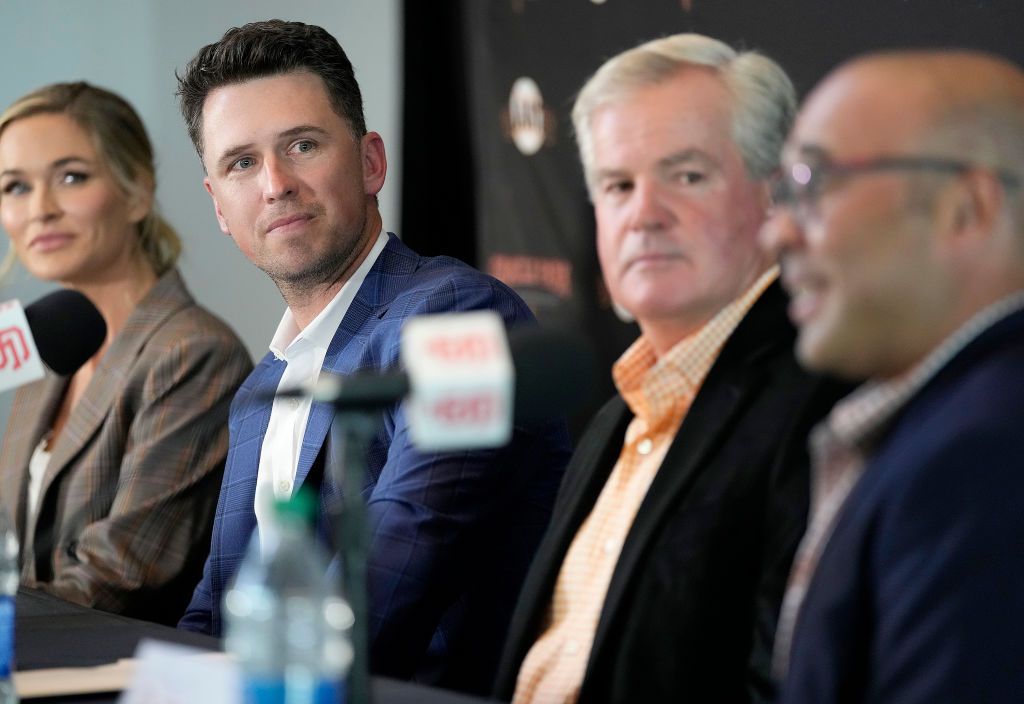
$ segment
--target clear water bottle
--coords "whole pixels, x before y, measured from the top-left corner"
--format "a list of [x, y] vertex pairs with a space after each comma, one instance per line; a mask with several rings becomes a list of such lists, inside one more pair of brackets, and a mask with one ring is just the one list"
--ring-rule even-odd
[[264, 527], [262, 545], [259, 531], [255, 532], [240, 568], [224, 599], [226, 621], [225, 646], [239, 661], [243, 674], [243, 701], [247, 704], [337, 704], [344, 701], [344, 681], [353, 656], [350, 635], [354, 613], [327, 576], [327, 558], [309, 530], [315, 498], [301, 490], [291, 500], [276, 503], [271, 525]]
[[12, 677], [14, 662], [15, 600], [19, 582], [18, 554], [19, 550], [17, 534], [12, 521], [5, 510], [0, 505], [0, 704], [16, 704], [19, 700]]

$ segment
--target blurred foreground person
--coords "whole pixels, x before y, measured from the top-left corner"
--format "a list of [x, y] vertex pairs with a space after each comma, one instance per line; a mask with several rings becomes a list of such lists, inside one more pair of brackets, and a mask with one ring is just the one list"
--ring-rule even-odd
[[789, 704], [992, 702], [1024, 701], [1024, 510], [1024, 435], [1020, 430], [1024, 388], [1024, 72], [1002, 59], [968, 52], [909, 52], [868, 56], [838, 68], [811, 94], [788, 141], [773, 221], [764, 230], [764, 242], [780, 253], [784, 283], [794, 296], [789, 313], [799, 328], [798, 356], [807, 367], [870, 381], [839, 404], [813, 434], [814, 482], [811, 521], [796, 560], [780, 622], [776, 661], [780, 676], [789, 666], [782, 699]]
[[179, 237], [154, 209], [155, 173], [151, 143], [137, 114], [122, 98], [106, 90], [82, 82], [51, 85], [24, 96], [0, 114], [0, 220], [11, 241], [12, 251], [32, 275], [84, 293], [102, 314], [108, 333], [98, 352], [70, 377], [51, 375], [18, 391], [0, 457], [0, 498], [15, 521], [21, 541], [22, 583], [90, 607], [173, 624], [183, 611], [207, 553], [213, 514], [227, 448], [227, 413], [232, 396], [252, 366], [245, 348], [226, 325], [195, 303], [174, 265], [180, 250]]

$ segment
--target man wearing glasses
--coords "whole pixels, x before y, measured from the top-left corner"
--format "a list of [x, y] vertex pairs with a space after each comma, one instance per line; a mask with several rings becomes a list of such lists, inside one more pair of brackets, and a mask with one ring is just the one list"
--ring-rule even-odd
[[763, 241], [780, 255], [783, 282], [793, 295], [789, 313], [799, 328], [797, 356], [810, 369], [870, 380], [839, 404], [811, 436], [814, 492], [809, 527], [798, 551], [780, 618], [775, 660], [786, 704], [845, 702], [1024, 702], [1024, 391], [1024, 71], [992, 56], [966, 52], [912, 52], [865, 57], [837, 69], [808, 98], [785, 148], [783, 174], [775, 190], [775, 215], [761, 232]]

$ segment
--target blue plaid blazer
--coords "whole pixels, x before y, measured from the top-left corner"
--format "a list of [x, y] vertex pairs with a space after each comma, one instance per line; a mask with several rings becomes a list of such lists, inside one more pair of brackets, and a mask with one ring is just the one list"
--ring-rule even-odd
[[[570, 450], [564, 422], [517, 424], [510, 444], [498, 450], [424, 453], [412, 447], [402, 405], [385, 410], [380, 428], [367, 450], [365, 495], [371, 539], [367, 569], [369, 608], [370, 667], [375, 673], [472, 692], [488, 692], [521, 583], [548, 519]], [[398, 366], [401, 326], [412, 315], [491, 308], [500, 313], [509, 327], [534, 321], [525, 303], [507, 286], [452, 258], [421, 258], [392, 234], [347, 312], [328, 349], [323, 369], [343, 374]], [[272, 408], [264, 393], [277, 387], [286, 364], [268, 353], [238, 391], [230, 412], [230, 445], [213, 528], [211, 549], [202, 578], [178, 627], [220, 635], [223, 627], [221, 605], [224, 590], [239, 567], [256, 524], [253, 506], [259, 457]], [[300, 454], [295, 485], [304, 482], [326, 443], [333, 409], [326, 403], [313, 403]], [[320, 486], [321, 513], [332, 504], [338, 490], [327, 477]]]

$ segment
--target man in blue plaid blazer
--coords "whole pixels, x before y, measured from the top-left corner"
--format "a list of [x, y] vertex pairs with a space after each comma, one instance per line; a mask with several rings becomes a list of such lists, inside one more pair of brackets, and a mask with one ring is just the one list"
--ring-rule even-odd
[[[230, 448], [214, 523], [210, 557], [180, 627], [217, 634], [222, 632], [221, 599], [271, 498], [289, 495], [303, 483], [318, 485], [322, 517], [339, 493], [323, 467], [333, 411], [328, 404], [270, 402], [274, 390], [314, 381], [321, 370], [346, 374], [397, 367], [402, 323], [414, 315], [482, 309], [496, 310], [510, 327], [534, 320], [521, 298], [501, 283], [451, 258], [422, 258], [383, 230], [376, 200], [387, 170], [381, 136], [365, 130], [360, 95], [349, 61], [333, 37], [317, 26], [271, 20], [229, 30], [220, 41], [203, 48], [178, 79], [182, 111], [208, 174], [206, 180], [222, 230], [276, 283], [288, 306], [268, 353], [236, 394], [230, 413]], [[412, 447], [403, 405], [384, 411], [383, 421], [367, 452], [364, 490], [370, 533], [368, 565], [370, 668], [376, 673], [474, 692], [488, 691], [519, 587], [547, 521], [569, 450], [564, 423], [517, 424], [511, 443], [498, 450], [426, 453]]]

